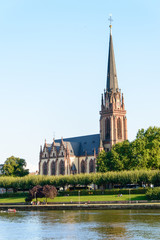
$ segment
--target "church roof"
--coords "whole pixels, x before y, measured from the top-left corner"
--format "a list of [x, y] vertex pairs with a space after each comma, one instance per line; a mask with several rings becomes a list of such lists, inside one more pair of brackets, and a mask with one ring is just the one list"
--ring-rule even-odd
[[[70, 155], [80, 156], [84, 156], [85, 154], [90, 155], [94, 155], [94, 148], [97, 154], [98, 152], [98, 151], [100, 140], [100, 134], [92, 134], [94, 135], [78, 136], [80, 137], [64, 138], [63, 140], [65, 147], [66, 147], [68, 143], [68, 148], [70, 152]], [[57, 149], [58, 150], [59, 150], [60, 144], [62, 140], [61, 139], [57, 139], [56, 141], [55, 139], [55, 145]], [[47, 144], [47, 146], [50, 153], [52, 145], [52, 144]]]
[[118, 84], [116, 68], [114, 53], [113, 45], [112, 34], [112, 30], [111, 32], [112, 25], [110, 25], [110, 36], [109, 45], [108, 62], [107, 79], [107, 88], [106, 90], [108, 91], [113, 90], [113, 92], [116, 92], [116, 89], [118, 89]]

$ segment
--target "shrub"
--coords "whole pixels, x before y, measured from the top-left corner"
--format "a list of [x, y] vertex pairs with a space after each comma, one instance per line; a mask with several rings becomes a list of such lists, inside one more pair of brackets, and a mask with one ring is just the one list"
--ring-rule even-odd
[[160, 187], [154, 187], [156, 188], [151, 189], [153, 188], [149, 188], [146, 193], [146, 196], [148, 200], [160, 200]]

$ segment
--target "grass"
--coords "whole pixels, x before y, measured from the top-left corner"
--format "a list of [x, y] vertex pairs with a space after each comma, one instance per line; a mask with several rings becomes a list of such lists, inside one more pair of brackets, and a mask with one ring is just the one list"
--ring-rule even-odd
[[25, 198], [23, 197], [9, 197], [7, 198], [0, 198], [0, 203], [20, 203], [25, 202]]
[[[86, 202], [91, 201], [89, 202], [96, 201], [131, 201], [147, 200], [145, 194], [131, 194], [129, 199], [129, 195], [123, 195], [120, 197], [117, 195], [100, 195], [84, 196], [80, 196], [80, 201], [82, 202]], [[77, 196], [59, 196], [54, 199], [47, 199], [48, 202], [60, 202], [79, 202], [79, 197]], [[0, 203], [16, 203], [25, 202], [25, 198], [23, 197], [11, 197], [9, 198], [0, 198]], [[42, 198], [37, 200], [43, 202], [45, 199], [46, 198]], [[32, 200], [35, 201], [35, 200], [36, 199]]]

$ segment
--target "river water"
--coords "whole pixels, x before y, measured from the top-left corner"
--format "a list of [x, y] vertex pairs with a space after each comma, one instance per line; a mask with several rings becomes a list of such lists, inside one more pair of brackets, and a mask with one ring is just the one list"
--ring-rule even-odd
[[160, 210], [94, 210], [96, 211], [90, 210], [85, 211], [23, 211], [14, 213], [0, 212], [0, 240], [9, 240], [7, 239], [16, 240], [20, 239], [31, 240], [50, 240], [54, 239], [59, 240], [97, 240], [101, 239], [118, 240], [131, 240], [160, 239]]

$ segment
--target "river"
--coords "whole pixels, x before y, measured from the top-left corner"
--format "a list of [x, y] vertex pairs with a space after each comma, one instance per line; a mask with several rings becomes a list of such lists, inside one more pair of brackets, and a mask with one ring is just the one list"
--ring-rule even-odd
[[9, 240], [7, 239], [15, 240], [19, 239], [32, 240], [50, 240], [54, 239], [59, 240], [97, 240], [101, 239], [118, 240], [137, 240], [154, 239], [152, 240], [160, 239], [160, 210], [95, 210], [85, 211], [22, 211], [14, 213], [0, 212], [0, 240]]

